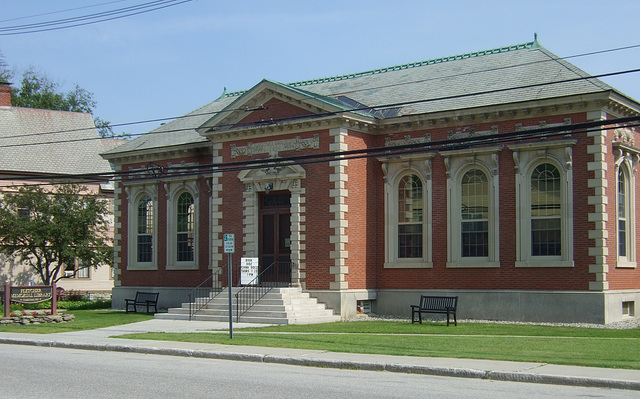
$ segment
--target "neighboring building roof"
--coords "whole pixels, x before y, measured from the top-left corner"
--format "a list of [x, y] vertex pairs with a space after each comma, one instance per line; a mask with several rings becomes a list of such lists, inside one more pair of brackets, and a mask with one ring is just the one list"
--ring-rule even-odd
[[113, 148], [115, 142], [100, 140], [91, 115], [83, 113], [5, 106], [0, 106], [0, 172], [63, 174], [107, 173], [112, 171], [110, 163], [100, 157], [100, 153]]
[[[284, 84], [272, 82], [296, 91], [314, 95], [317, 100], [347, 109], [355, 109], [361, 106], [374, 107], [377, 112], [368, 111], [369, 115], [377, 117], [412, 115], [481, 107], [611, 91], [615, 90], [598, 79], [576, 79], [590, 75], [546, 50], [536, 40], [528, 43], [384, 68], [358, 73]], [[195, 130], [247, 91], [224, 93], [220, 98], [180, 118], [174, 120], [106, 154], [108, 156], [126, 152], [206, 141]], [[384, 112], [385, 106], [397, 104]], [[464, 96], [470, 94], [483, 92], [487, 94]]]

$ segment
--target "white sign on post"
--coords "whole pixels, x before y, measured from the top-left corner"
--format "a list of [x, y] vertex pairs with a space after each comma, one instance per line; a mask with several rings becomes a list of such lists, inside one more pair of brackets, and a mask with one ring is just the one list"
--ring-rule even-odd
[[232, 255], [235, 251], [235, 239], [234, 234], [223, 234], [224, 249], [224, 253], [228, 254], [228, 267], [227, 271], [228, 279], [228, 285], [229, 293], [228, 297], [229, 327], [229, 331], [230, 339], [234, 338], [233, 337], [233, 322], [232, 289]]
[[224, 253], [234, 253], [235, 251], [235, 241], [234, 234], [225, 234], [223, 235], [224, 243]]
[[240, 267], [241, 275], [241, 285], [247, 285], [251, 283], [256, 284], [259, 282], [254, 280], [258, 275], [258, 271], [259, 267], [258, 258], [241, 258], [241, 269]]

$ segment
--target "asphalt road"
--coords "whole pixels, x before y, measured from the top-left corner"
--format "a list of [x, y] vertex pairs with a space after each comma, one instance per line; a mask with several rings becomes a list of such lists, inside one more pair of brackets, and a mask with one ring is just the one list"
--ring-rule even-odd
[[5, 398], [141, 398], [368, 398], [513, 398], [517, 397], [540, 398], [576, 397], [603, 398], [637, 398], [637, 392], [631, 391], [482, 380], [369, 371], [332, 369], [273, 364], [115, 352], [96, 351], [0, 344], [0, 373], [2, 381], [0, 397]]

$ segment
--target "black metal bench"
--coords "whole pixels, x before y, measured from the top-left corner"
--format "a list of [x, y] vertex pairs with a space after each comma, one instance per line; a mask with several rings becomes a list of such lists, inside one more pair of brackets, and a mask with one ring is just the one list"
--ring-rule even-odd
[[130, 312], [130, 306], [133, 306], [133, 312], [137, 312], [137, 306], [146, 306], [146, 312], [150, 314], [150, 308], [153, 307], [155, 313], [157, 313], [157, 304], [159, 293], [143, 292], [138, 291], [136, 294], [135, 299], [125, 299], [126, 303], [126, 312]]
[[[430, 313], [447, 314], [447, 327], [450, 323], [450, 315], [453, 315], [455, 325], [457, 326], [457, 318], [456, 313], [458, 297], [436, 296], [428, 296], [422, 295], [420, 298], [420, 305], [411, 305], [412, 311], [412, 324], [418, 321], [422, 324], [422, 313]], [[418, 316], [418, 320], [416, 320], [416, 315]]]

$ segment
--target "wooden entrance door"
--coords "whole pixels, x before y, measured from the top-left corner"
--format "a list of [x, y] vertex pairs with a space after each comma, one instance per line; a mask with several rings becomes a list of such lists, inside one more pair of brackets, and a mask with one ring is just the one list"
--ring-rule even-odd
[[259, 244], [259, 257], [260, 273], [267, 270], [261, 277], [260, 281], [265, 282], [282, 283], [282, 285], [289, 285], [291, 281], [291, 257], [290, 238], [291, 234], [290, 227], [291, 223], [290, 206], [290, 193], [266, 193], [260, 195], [259, 219], [259, 227], [260, 231]]

